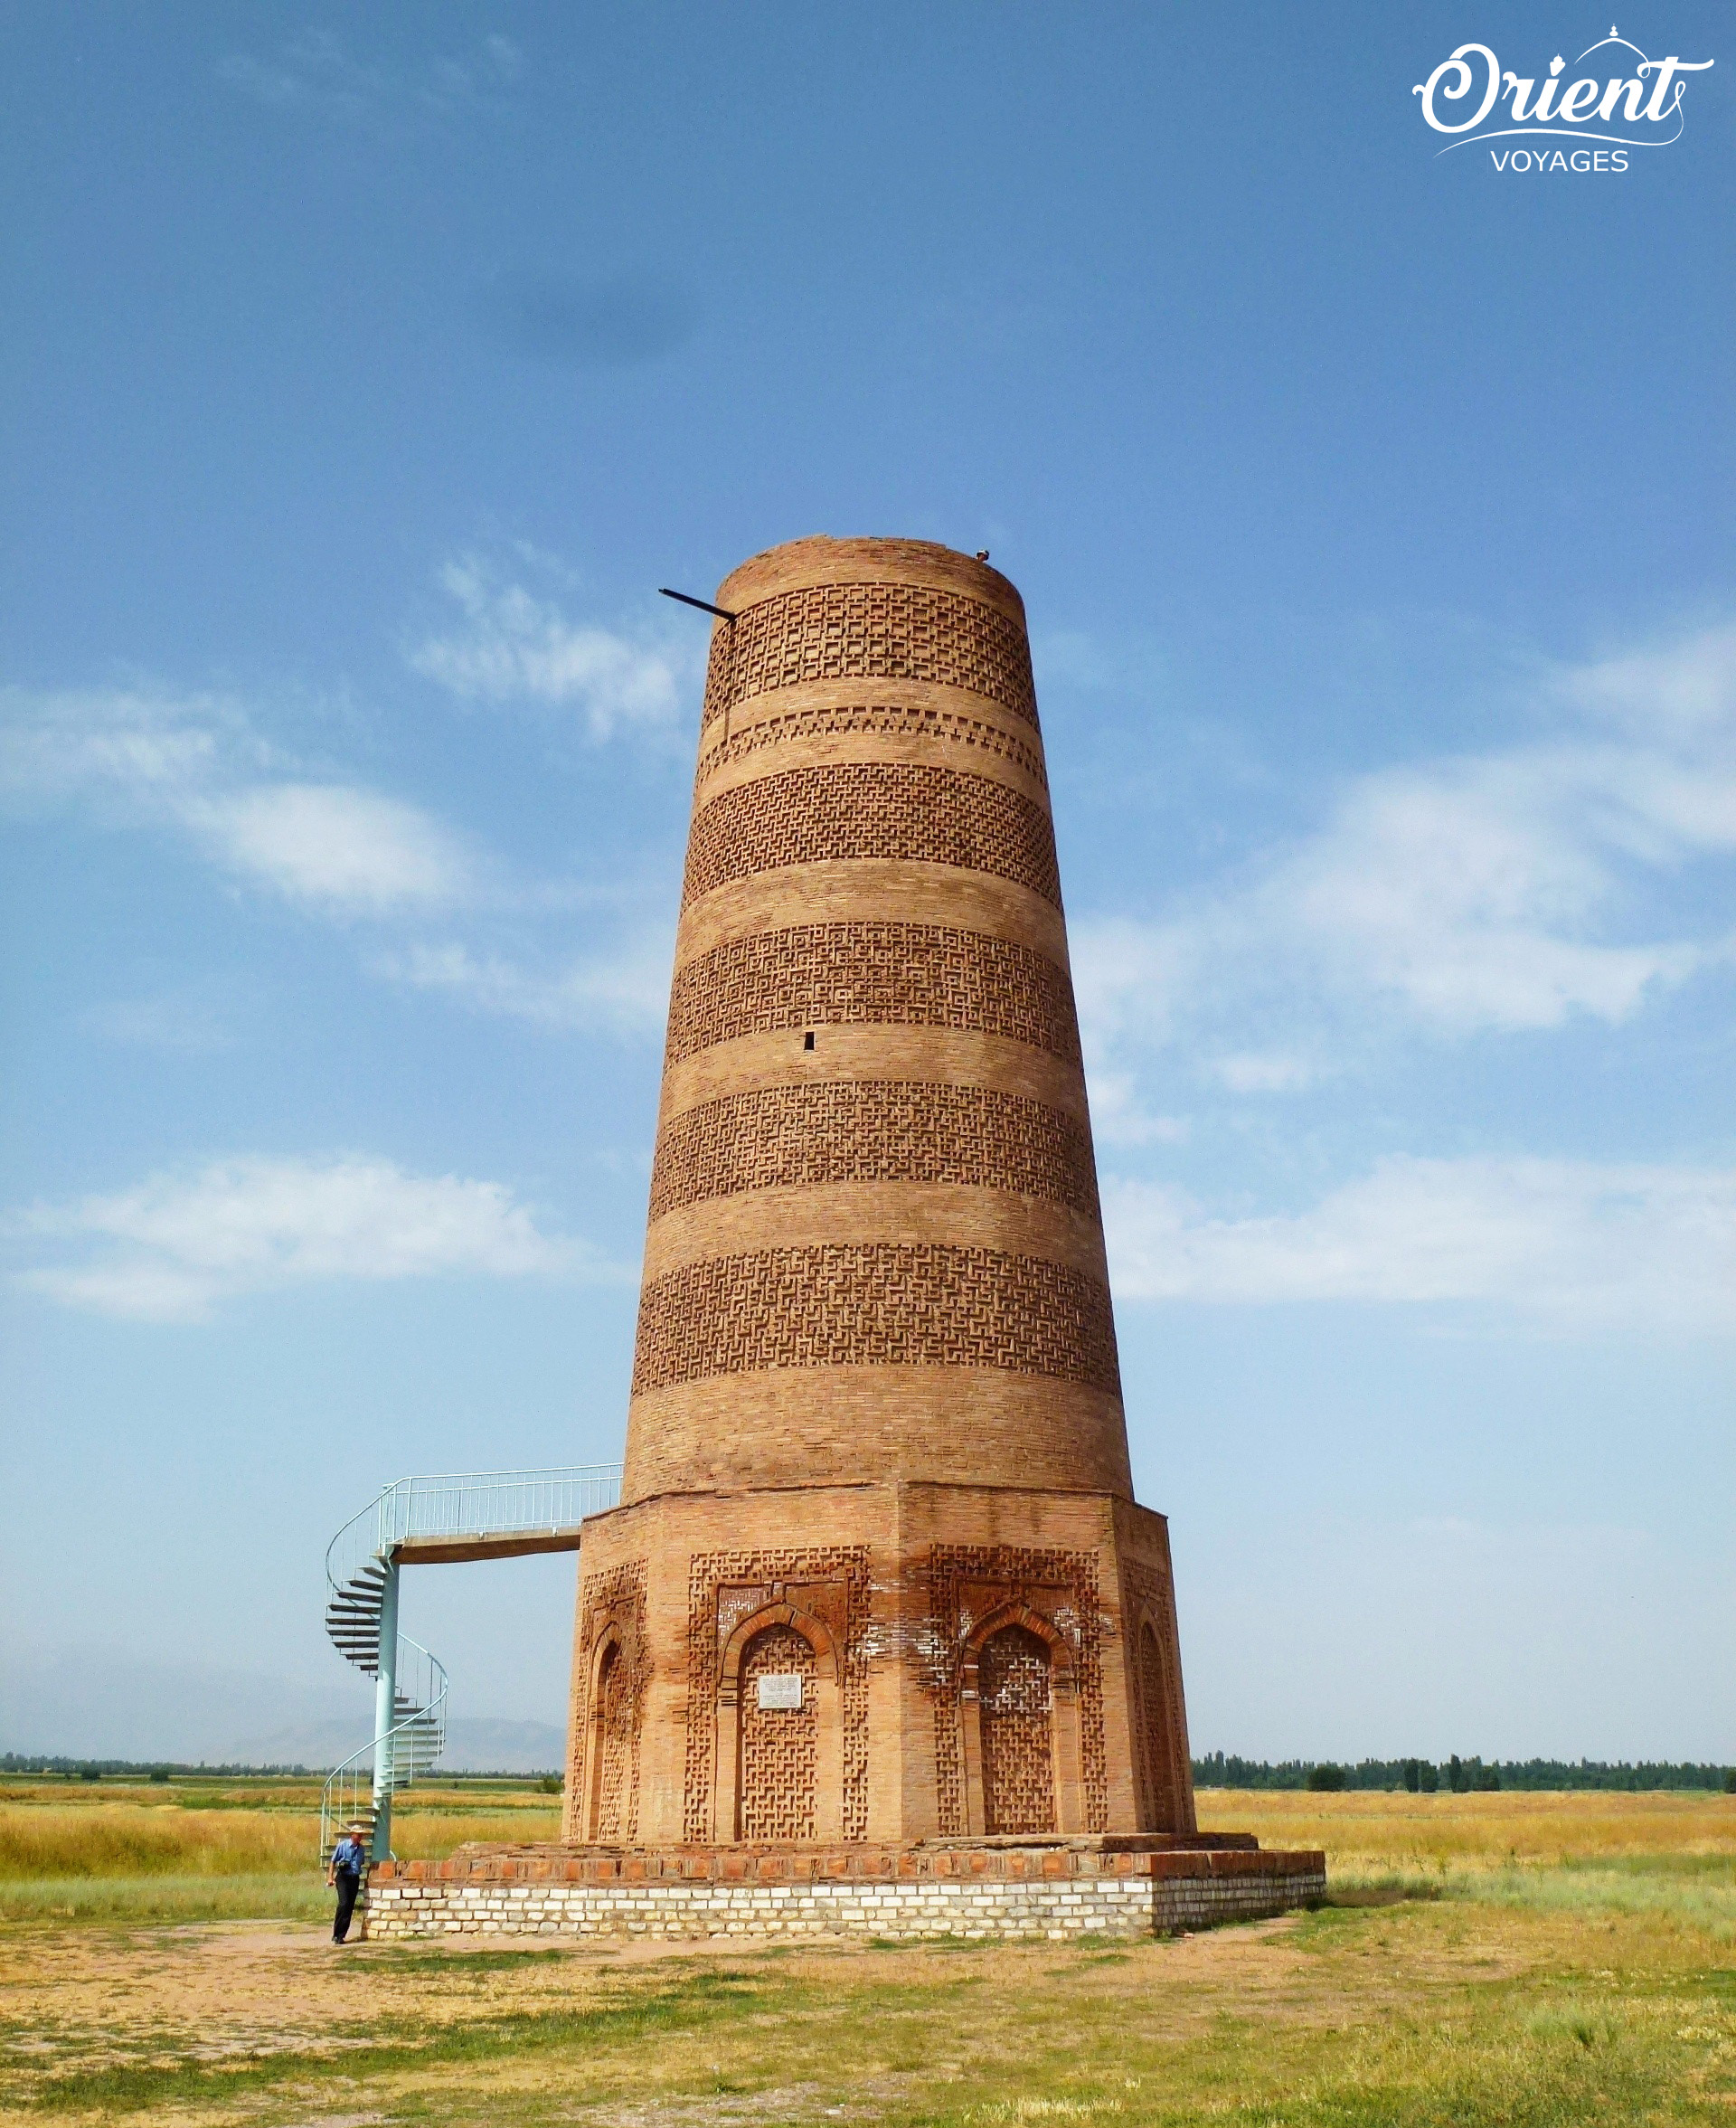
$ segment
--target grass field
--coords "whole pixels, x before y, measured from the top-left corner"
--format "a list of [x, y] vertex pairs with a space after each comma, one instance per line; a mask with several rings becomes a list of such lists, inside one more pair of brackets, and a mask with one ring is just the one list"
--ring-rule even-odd
[[[46, 1918], [92, 1920], [303, 1919], [324, 1910], [326, 1898], [317, 1864], [318, 1782], [264, 1777], [208, 1782], [182, 1778], [167, 1784], [14, 1781], [0, 1783], [0, 1920]], [[394, 1806], [394, 1849], [406, 1858], [442, 1857], [466, 1840], [534, 1840], [558, 1838], [561, 1805], [532, 1782], [476, 1780], [420, 1786]]]
[[[370, 1946], [335, 1951], [326, 1939], [305, 1785], [242, 1783], [136, 1790], [14, 1783], [0, 1804], [0, 2121], [147, 2121], [362, 2128], [390, 2123], [1233, 2123], [1287, 2128], [1477, 2128], [1736, 2121], [1736, 1798], [1674, 1794], [1343, 1795], [1203, 1792], [1203, 1821], [1329, 1851], [1335, 1903], [1312, 1914], [1139, 1946], [929, 1950]], [[403, 1850], [430, 1854], [468, 1837], [535, 1837], [553, 1829], [553, 1802], [525, 1784], [426, 1789], [401, 1821]]]

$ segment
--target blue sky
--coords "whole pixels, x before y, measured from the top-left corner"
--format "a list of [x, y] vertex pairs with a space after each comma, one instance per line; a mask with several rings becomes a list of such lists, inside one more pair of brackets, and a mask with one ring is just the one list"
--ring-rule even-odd
[[[1498, 172], [1480, 145], [1439, 155], [1411, 86], [1470, 38], [1527, 76], [1605, 35], [1602, 15], [1453, 6], [760, 9], [77, 7], [14, 14], [0, 92], [5, 186], [0, 776], [5, 809], [5, 1746], [211, 1751], [366, 1701], [320, 1632], [324, 1542], [400, 1472], [612, 1459], [619, 1451], [704, 625], [656, 598], [802, 534], [892, 533], [993, 551], [1030, 610], [1090, 1064], [1139, 1492], [1172, 1517], [1194, 1745], [1265, 1754], [1736, 1755], [1731, 1673], [1736, 641], [1729, 358], [1732, 137], [1728, 10], [1656, 6], [1618, 19], [1646, 52], [1719, 62], [1689, 81], [1680, 139], [1605, 174]], [[571, 1562], [423, 1571], [403, 1622], [448, 1660], [460, 1716], [561, 1718]]]

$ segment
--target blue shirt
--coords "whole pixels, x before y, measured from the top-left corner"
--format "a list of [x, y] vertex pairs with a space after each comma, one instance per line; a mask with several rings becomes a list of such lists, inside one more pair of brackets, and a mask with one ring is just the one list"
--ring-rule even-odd
[[333, 1866], [335, 1870], [361, 1874], [366, 1868], [366, 1850], [355, 1838], [346, 1835], [336, 1846], [333, 1854]]

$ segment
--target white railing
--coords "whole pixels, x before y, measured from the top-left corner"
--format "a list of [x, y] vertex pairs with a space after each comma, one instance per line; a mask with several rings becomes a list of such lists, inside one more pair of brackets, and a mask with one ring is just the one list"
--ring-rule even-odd
[[333, 1538], [326, 1557], [327, 1578], [335, 1590], [344, 1587], [371, 1558], [382, 1558], [410, 1539], [461, 1539], [550, 1533], [575, 1528], [587, 1518], [618, 1505], [622, 1474], [619, 1465], [588, 1465], [525, 1471], [482, 1472], [404, 1478], [389, 1486]]
[[[526, 1471], [479, 1472], [401, 1479], [387, 1488], [331, 1540], [326, 1569], [334, 1601], [328, 1606], [328, 1627], [340, 1650], [368, 1675], [377, 1674], [378, 1660], [367, 1644], [374, 1625], [390, 1633], [397, 1614], [400, 1547], [414, 1539], [453, 1542], [575, 1533], [585, 1519], [618, 1504], [622, 1472], [618, 1465], [589, 1465]], [[443, 1666], [419, 1644], [397, 1635], [391, 1726], [333, 1772], [321, 1793], [321, 1855], [328, 1857], [336, 1827], [355, 1820], [373, 1825], [381, 1854], [390, 1851], [391, 1798], [430, 1768], [443, 1748], [448, 1683]], [[385, 1719], [382, 1694], [377, 1704], [376, 1721]]]
[[[397, 1698], [401, 1711], [384, 1739], [389, 1755], [388, 1794], [394, 1794], [428, 1771], [439, 1756], [445, 1741], [445, 1714], [449, 1685], [444, 1667], [426, 1649], [400, 1634], [397, 1644]], [[370, 1740], [332, 1771], [323, 1785], [320, 1811], [320, 1855], [328, 1859], [338, 1832], [352, 1822], [373, 1822], [378, 1741]]]

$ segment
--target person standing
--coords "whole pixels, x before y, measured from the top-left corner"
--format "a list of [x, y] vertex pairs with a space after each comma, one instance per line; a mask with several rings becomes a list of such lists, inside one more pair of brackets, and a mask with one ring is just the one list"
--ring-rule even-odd
[[362, 1838], [364, 1829], [359, 1821], [348, 1825], [344, 1837], [334, 1847], [328, 1868], [327, 1883], [336, 1890], [337, 1898], [333, 1934], [334, 1944], [344, 1943], [363, 1879], [368, 1868], [367, 1851]]

